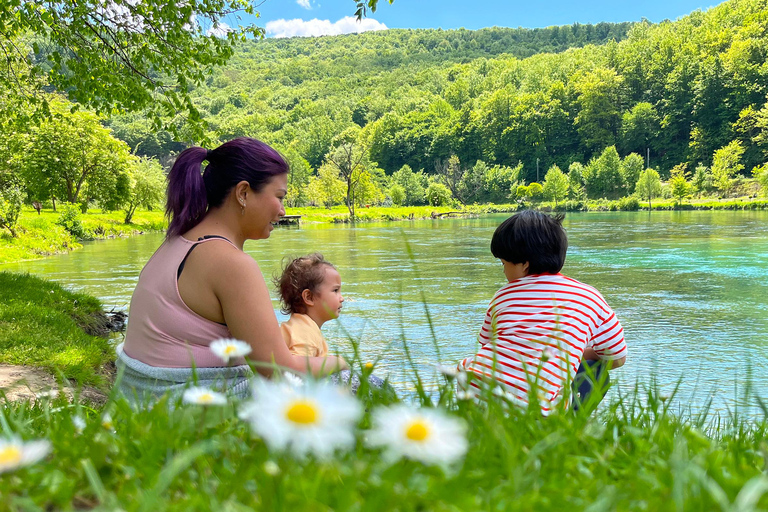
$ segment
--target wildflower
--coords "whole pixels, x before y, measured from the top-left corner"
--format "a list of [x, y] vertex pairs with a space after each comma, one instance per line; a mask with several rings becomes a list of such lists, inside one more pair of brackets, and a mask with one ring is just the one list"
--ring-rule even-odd
[[320, 458], [327, 458], [337, 449], [349, 449], [355, 444], [354, 427], [361, 415], [361, 407], [355, 398], [345, 393], [339, 388], [328, 384], [310, 383], [301, 387], [291, 387], [261, 379], [255, 379], [253, 383], [254, 398], [242, 407], [239, 414], [240, 418], [249, 422], [253, 431], [265, 440], [270, 449], [282, 450], [288, 449], [298, 456], [303, 456], [310, 453]]
[[454, 379], [458, 376], [459, 372], [456, 367], [448, 366], [440, 364], [437, 364], [436, 367], [438, 371], [447, 377]]
[[284, 383], [290, 386], [295, 387], [299, 387], [304, 384], [304, 380], [300, 377], [290, 372], [282, 372], [282, 379]]
[[551, 347], [547, 347], [543, 352], [541, 358], [542, 362], [546, 362], [550, 360], [551, 359], [555, 359], [557, 354], [556, 353]]
[[372, 370], [374, 368], [374, 364], [372, 362], [369, 362], [365, 363], [365, 369], [370, 370]]
[[373, 427], [367, 438], [367, 443], [373, 447], [386, 447], [385, 456], [393, 460], [402, 457], [407, 457], [428, 464], [446, 465], [463, 457], [467, 450], [468, 444], [465, 435], [465, 426], [463, 422], [436, 409], [414, 409], [402, 403], [391, 407], [379, 408], [372, 413]]
[[182, 396], [183, 402], [188, 404], [207, 405], [224, 405], [228, 402], [224, 394], [213, 391], [207, 388], [194, 386], [185, 390]]
[[264, 463], [263, 468], [265, 473], [271, 476], [275, 476], [280, 473], [280, 468], [278, 464], [271, 460], [269, 460]]
[[81, 416], [77, 415], [72, 417], [72, 422], [75, 428], [75, 430], [78, 434], [82, 433], [86, 426], [86, 422], [85, 421]]
[[114, 424], [110, 412], [106, 412], [102, 417], [101, 423], [102, 427], [106, 429], [114, 432], [115, 430]]
[[44, 458], [51, 451], [51, 443], [46, 440], [39, 440], [24, 442], [16, 437], [9, 439], [0, 439], [0, 474], [9, 471], [33, 464]]
[[242, 341], [234, 339], [219, 339], [211, 342], [209, 347], [212, 352], [226, 363], [232, 358], [242, 357], [248, 355], [252, 350], [249, 344]]
[[472, 399], [476, 396], [473, 392], [469, 391], [460, 391], [456, 393], [456, 398], [463, 401]]

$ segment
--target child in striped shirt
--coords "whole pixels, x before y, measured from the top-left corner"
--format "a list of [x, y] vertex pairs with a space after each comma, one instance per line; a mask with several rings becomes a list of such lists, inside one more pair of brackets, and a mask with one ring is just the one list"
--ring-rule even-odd
[[[552, 216], [534, 211], [524, 211], [510, 217], [496, 229], [491, 242], [491, 253], [502, 262], [504, 273], [508, 283], [497, 291], [491, 302], [479, 334], [480, 347], [478, 353], [459, 362], [459, 368], [471, 374], [470, 385], [477, 391], [482, 381], [493, 381], [512, 402], [524, 407], [528, 406], [529, 396], [536, 396], [543, 414], [547, 415], [560, 405], [567, 406], [563, 399], [571, 383], [583, 382], [581, 386], [574, 386], [575, 408], [579, 403], [579, 395], [588, 393], [591, 386], [580, 377], [588, 365], [600, 373], [604, 365], [611, 369], [624, 365], [627, 350], [621, 324], [602, 296], [596, 289], [560, 273], [565, 261], [568, 242], [562, 223], [563, 215]], [[531, 383], [535, 385], [534, 393], [529, 392]]]

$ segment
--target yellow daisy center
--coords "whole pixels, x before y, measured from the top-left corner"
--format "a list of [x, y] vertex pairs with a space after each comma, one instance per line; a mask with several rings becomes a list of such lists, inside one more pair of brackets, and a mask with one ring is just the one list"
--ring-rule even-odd
[[369, 362], [365, 364], [365, 368], [370, 369], [372, 369], [374, 367], [373, 363]]
[[287, 408], [286, 414], [287, 419], [297, 424], [308, 425], [316, 423], [319, 415], [316, 405], [308, 401], [296, 401]]
[[420, 442], [425, 440], [429, 437], [430, 433], [429, 427], [426, 423], [421, 420], [416, 420], [410, 424], [406, 430], [405, 434], [408, 439], [414, 441]]
[[22, 452], [20, 448], [16, 446], [8, 446], [0, 450], [0, 465], [4, 466], [11, 465], [16, 465], [20, 463], [22, 458]]
[[205, 394], [201, 394], [198, 398], [198, 402], [203, 403], [211, 403], [213, 400], [213, 396], [209, 393], [203, 393]]
[[230, 355], [234, 353], [236, 351], [236, 347], [232, 345], [228, 345], [230, 346], [225, 347], [224, 352], [226, 355]]

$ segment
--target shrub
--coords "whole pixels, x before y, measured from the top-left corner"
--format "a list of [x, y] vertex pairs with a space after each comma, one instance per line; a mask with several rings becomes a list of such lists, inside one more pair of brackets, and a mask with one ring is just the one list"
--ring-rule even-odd
[[62, 227], [74, 237], [80, 240], [92, 240], [93, 236], [84, 228], [80, 219], [80, 205], [71, 203], [62, 203], [60, 207], [60, 214], [56, 224]]
[[624, 211], [635, 211], [639, 210], [639, 200], [634, 196], [628, 196], [622, 198], [618, 200], [618, 209]]

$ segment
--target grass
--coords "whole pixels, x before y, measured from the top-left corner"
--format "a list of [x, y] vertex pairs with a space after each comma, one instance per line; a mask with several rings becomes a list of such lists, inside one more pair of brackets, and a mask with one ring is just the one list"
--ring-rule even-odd
[[[102, 510], [363, 510], [367, 511], [416, 510], [456, 511], [463, 510], [703, 510], [742, 511], [768, 508], [768, 422], [733, 413], [726, 416], [669, 412], [673, 397], [662, 397], [651, 381], [624, 395], [613, 389], [597, 412], [563, 412], [543, 419], [536, 410], [521, 411], [489, 393], [484, 404], [455, 400], [453, 385], [434, 375], [419, 375], [413, 369], [410, 377], [417, 394], [409, 399], [415, 406], [443, 408], [466, 423], [469, 450], [464, 460], [445, 469], [408, 460], [385, 462], [380, 451], [366, 447], [364, 439], [372, 411], [394, 400], [389, 394], [362, 394], [366, 412], [358, 427], [356, 447], [329, 460], [301, 459], [270, 450], [237, 415], [240, 405], [236, 400], [218, 409], [160, 403], [151, 408], [136, 408], [114, 393], [103, 406], [70, 403], [64, 396], [6, 403], [0, 409], [0, 438], [50, 439], [53, 453], [35, 465], [0, 474], [0, 511], [93, 509]], [[97, 300], [30, 276], [0, 273], [0, 358], [58, 368], [84, 383], [98, 379], [99, 364], [114, 357], [108, 342], [83, 333], [101, 307]], [[101, 426], [104, 413], [110, 413], [114, 428]], [[74, 418], [85, 418], [86, 428], [78, 433]], [[360, 372], [369, 371], [353, 356], [348, 358]], [[437, 390], [433, 393], [423, 392], [423, 385]]]
[[[597, 415], [565, 413], [544, 418], [532, 412], [505, 408], [499, 398], [489, 397], [486, 405], [455, 401], [450, 386], [443, 383], [439, 399], [422, 399], [422, 407], [440, 405], [466, 422], [470, 449], [463, 463], [444, 469], [406, 460], [385, 464], [379, 451], [365, 447], [363, 439], [370, 412], [383, 404], [378, 398], [367, 399], [356, 448], [331, 460], [299, 459], [270, 450], [237, 416], [238, 403], [207, 412], [199, 406], [133, 408], [121, 398], [112, 397], [102, 410], [69, 404], [62, 398], [35, 403], [19, 402], [5, 405], [1, 413], [6, 436], [18, 435], [26, 439], [50, 439], [54, 452], [42, 463], [0, 476], [0, 510], [40, 510], [86, 508], [140, 510], [438, 510], [442, 511], [475, 510], [756, 510], [768, 507], [766, 467], [768, 452], [768, 423], [752, 423], [735, 415], [724, 418], [671, 415], [655, 389], [638, 386], [631, 396], [614, 396]], [[111, 412], [115, 431], [101, 427], [103, 409]], [[75, 415], [86, 418], [87, 428], [78, 434], [72, 421]]]
[[94, 297], [69, 291], [57, 284], [30, 275], [0, 272], [0, 363], [42, 367], [52, 370], [57, 369], [67, 378], [76, 380], [82, 384], [106, 386], [107, 381], [103, 374], [103, 368], [114, 359], [114, 351], [106, 338], [92, 335], [103, 329], [105, 319], [100, 302]]

